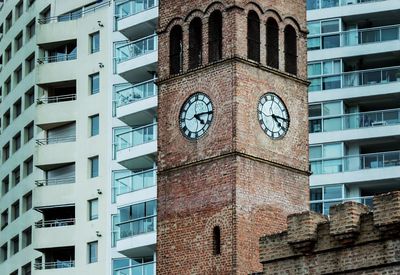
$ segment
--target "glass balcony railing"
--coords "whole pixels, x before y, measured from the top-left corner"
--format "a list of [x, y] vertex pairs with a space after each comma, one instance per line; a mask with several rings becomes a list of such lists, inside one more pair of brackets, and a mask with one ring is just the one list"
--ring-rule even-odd
[[52, 262], [46, 262], [42, 264], [43, 263], [35, 263], [34, 266], [36, 270], [49, 269], [53, 269], [70, 268], [75, 267], [75, 262], [74, 260], [70, 261], [58, 260], [60, 261]]
[[371, 209], [373, 208], [373, 196], [367, 196], [363, 197], [357, 197], [340, 199], [320, 200], [311, 201], [310, 204], [310, 209], [315, 212], [327, 215], [329, 214], [329, 208], [333, 205], [340, 204], [347, 201], [353, 201], [361, 203], [367, 206]]
[[341, 158], [337, 158], [317, 160], [310, 160], [310, 169], [314, 175], [318, 174], [322, 174], [337, 173], [354, 171], [371, 169], [392, 167], [396, 166], [400, 166], [400, 151], [392, 151], [388, 152], [376, 153], [357, 155], [351, 156], [346, 156]]
[[158, 6], [158, 0], [125, 0], [121, 1], [117, 1], [115, 5], [116, 17], [119, 20], [127, 17]]
[[342, 6], [358, 4], [361, 4], [374, 2], [385, 1], [383, 0], [307, 0], [307, 10], [311, 10], [327, 8]]
[[68, 54], [60, 54], [48, 56], [42, 57], [37, 59], [37, 62], [40, 64], [49, 63], [53, 63], [65, 61], [75, 60], [77, 59], [77, 55], [76, 51]]
[[37, 222], [35, 222], [35, 227], [38, 228], [39, 228], [58, 227], [74, 225], [75, 223], [75, 218], [71, 218], [69, 219], [65, 219], [49, 220], [43, 221], [45, 220], [41, 220]]
[[156, 263], [154, 262], [150, 262], [148, 263], [140, 264], [114, 270], [114, 275], [154, 275], [155, 273]]
[[154, 82], [154, 80], [150, 80], [139, 84], [137, 84], [116, 92], [116, 108], [127, 105], [134, 102], [138, 101], [158, 95], [157, 94], [157, 90], [158, 92], [157, 86]]
[[158, 38], [155, 34], [150, 36], [119, 46], [116, 50], [116, 60], [117, 64], [124, 62], [155, 51], [158, 49]]
[[128, 193], [133, 192], [147, 188], [152, 187], [156, 185], [157, 177], [157, 170], [155, 169], [150, 169], [152, 170], [148, 170], [131, 175], [116, 179], [116, 190], [115, 190], [117, 195], [120, 195]]
[[117, 135], [115, 144], [117, 152], [121, 150], [133, 147], [150, 142], [155, 141], [157, 137], [157, 123], [137, 128], [134, 129]]
[[141, 234], [152, 232], [156, 230], [156, 225], [157, 217], [158, 216], [154, 215], [153, 216], [149, 216], [144, 218], [137, 219], [125, 222], [122, 222], [116, 225], [120, 228], [119, 232], [120, 236], [119, 235], [119, 240]]
[[339, 74], [328, 75], [318, 76], [309, 76], [309, 81], [312, 83], [309, 87], [309, 92], [328, 90], [335, 89], [345, 88], [366, 86], [380, 84], [385, 84], [397, 82], [400, 82], [400, 66], [393, 66], [395, 67], [390, 67], [374, 69], [346, 72]]
[[396, 109], [392, 109], [381, 111], [377, 111], [357, 113], [347, 114], [340, 116], [333, 116], [317, 118], [309, 118], [309, 132], [312, 133], [325, 132], [364, 128], [380, 126], [388, 126], [393, 125], [400, 124], [400, 108]]

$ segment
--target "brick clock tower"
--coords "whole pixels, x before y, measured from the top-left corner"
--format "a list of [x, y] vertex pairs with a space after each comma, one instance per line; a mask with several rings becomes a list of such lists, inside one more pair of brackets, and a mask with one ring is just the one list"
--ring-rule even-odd
[[159, 9], [159, 121], [157, 263], [157, 275], [170, 275], [246, 274], [263, 269], [259, 262], [258, 241], [261, 235], [276, 233], [286, 229], [286, 215], [307, 210], [309, 201], [308, 184], [308, 133], [306, 59], [306, 12], [304, 0], [219, 0], [162, 0]]

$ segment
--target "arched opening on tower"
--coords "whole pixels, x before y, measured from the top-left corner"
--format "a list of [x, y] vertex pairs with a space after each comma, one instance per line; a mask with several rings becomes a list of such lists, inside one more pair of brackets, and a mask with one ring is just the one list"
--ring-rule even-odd
[[217, 10], [213, 12], [212, 12], [209, 19], [208, 29], [209, 37], [209, 62], [214, 62], [219, 60], [222, 59], [222, 16], [221, 11]]
[[191, 22], [189, 26], [189, 69], [193, 69], [199, 67], [202, 63], [202, 22], [200, 18], [196, 17]]
[[258, 14], [254, 11], [250, 11], [248, 14], [247, 21], [247, 37], [248, 55], [248, 59], [254, 60], [255, 61], [260, 62], [260, 22]]
[[182, 71], [183, 63], [183, 34], [181, 26], [177, 25], [172, 28], [172, 29], [170, 33], [170, 74], [177, 74], [181, 72]]
[[279, 28], [277, 23], [275, 19], [271, 18], [270, 17], [267, 21], [266, 26], [266, 35], [267, 41], [266, 45], [267, 57], [267, 65], [274, 68], [279, 69]]
[[220, 255], [221, 253], [221, 231], [219, 226], [215, 226], [213, 230], [213, 254], [216, 255]]
[[284, 34], [285, 39], [284, 43], [285, 49], [285, 71], [291, 74], [297, 75], [297, 37], [295, 29], [290, 25], [289, 25], [285, 27]]

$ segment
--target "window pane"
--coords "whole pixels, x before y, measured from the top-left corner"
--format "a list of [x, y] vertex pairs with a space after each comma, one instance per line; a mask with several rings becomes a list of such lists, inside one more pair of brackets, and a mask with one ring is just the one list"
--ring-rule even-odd
[[313, 201], [318, 200], [322, 200], [322, 188], [313, 188], [311, 189], [310, 190], [310, 200]]
[[331, 21], [327, 21], [321, 22], [321, 32], [324, 33], [338, 32], [339, 30], [339, 20], [329, 20]]
[[99, 174], [99, 161], [98, 157], [95, 157], [90, 159], [91, 165], [91, 178], [97, 177]]
[[97, 115], [91, 117], [91, 136], [94, 136], [99, 134], [99, 116]]
[[91, 53], [94, 53], [99, 51], [100, 49], [100, 36], [98, 32], [91, 35]]
[[91, 84], [91, 94], [95, 94], [99, 92], [100, 88], [100, 82], [99, 84], [100, 78], [99, 80], [99, 75], [98, 73], [90, 76]]
[[314, 119], [309, 121], [309, 133], [317, 133], [322, 131], [322, 119]]
[[343, 171], [342, 166], [342, 159], [336, 159], [332, 160], [325, 160], [323, 163], [323, 172], [324, 174], [329, 173], [338, 173]]
[[307, 24], [308, 30], [309, 31], [309, 35], [315, 35], [320, 34], [320, 22], [311, 22]]
[[336, 89], [341, 88], [341, 77], [339, 76], [333, 76], [331, 77], [325, 77], [324, 76], [322, 86], [323, 84], [323, 90]]
[[322, 115], [321, 106], [320, 104], [315, 104], [317, 105], [310, 105], [309, 108], [309, 117], [317, 117]]
[[320, 146], [310, 146], [309, 153], [310, 156], [309, 157], [310, 159], [314, 159], [321, 158], [322, 156], [322, 147]]
[[342, 197], [342, 185], [336, 185], [332, 186], [325, 186], [324, 189], [324, 200], [333, 199], [341, 199]]
[[308, 76], [312, 76], [321, 75], [321, 63], [315, 63], [313, 64], [309, 64], [308, 67]]
[[322, 85], [321, 86], [322, 82], [322, 79], [321, 78], [318, 78], [314, 79], [309, 79], [310, 83], [311, 82], [309, 87], [308, 90], [310, 92], [317, 91], [321, 91]]
[[336, 143], [338, 144], [328, 144], [323, 146], [323, 157], [326, 158], [331, 158], [342, 157], [342, 147], [341, 143]]
[[333, 102], [331, 103], [327, 103], [323, 104], [323, 115], [325, 116], [340, 115], [341, 113], [341, 102]]
[[317, 50], [321, 49], [321, 38], [319, 37], [315, 37], [313, 38], [309, 38], [307, 41], [307, 49], [310, 50]]
[[334, 118], [324, 119], [323, 128], [324, 128], [324, 132], [331, 131], [337, 131], [342, 129], [342, 121], [340, 117], [338, 118]]

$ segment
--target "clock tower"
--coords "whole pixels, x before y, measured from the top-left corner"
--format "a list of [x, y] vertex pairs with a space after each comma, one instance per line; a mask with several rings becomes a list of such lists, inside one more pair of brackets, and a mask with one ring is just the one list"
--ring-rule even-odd
[[224, 0], [220, 1], [204, 0], [162, 0], [159, 7], [159, 115], [157, 257], [157, 274], [162, 275], [248, 274], [263, 269], [259, 263], [258, 242], [260, 236], [285, 230], [287, 215], [308, 209], [309, 198], [308, 185], [308, 132], [306, 62], [306, 12], [304, 0]]

